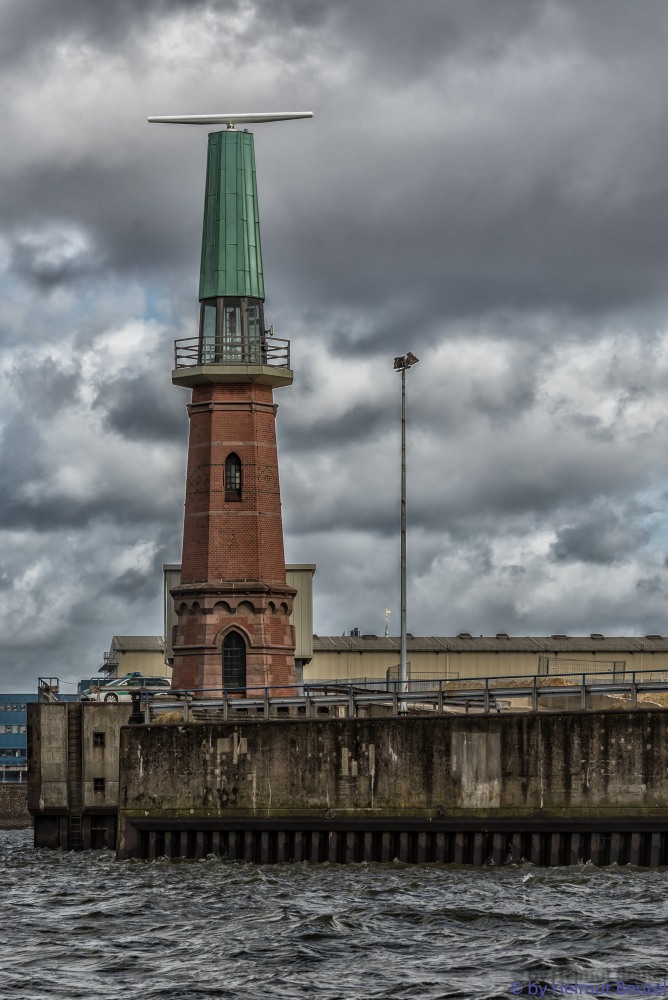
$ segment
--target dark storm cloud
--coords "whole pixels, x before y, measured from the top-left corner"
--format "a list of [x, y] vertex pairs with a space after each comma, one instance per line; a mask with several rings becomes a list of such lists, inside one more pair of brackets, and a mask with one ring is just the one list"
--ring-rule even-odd
[[[657, 168], [665, 156], [642, 154], [643, 143], [666, 147], [666, 109], [650, 96], [668, 85], [668, 77], [642, 54], [644, 76], [629, 72], [629, 88], [643, 98], [643, 113], [616, 103], [615, 77], [600, 51], [598, 69], [611, 77], [609, 101], [595, 92], [588, 112], [589, 80], [575, 76], [556, 92], [561, 105], [550, 109], [544, 100], [525, 101], [522, 117], [500, 106], [507, 118], [486, 129], [488, 107], [464, 129], [451, 125], [446, 110], [456, 106], [450, 83], [435, 75], [434, 88], [445, 87], [441, 109], [437, 93], [416, 98], [416, 113], [392, 133], [373, 136], [373, 119], [348, 118], [353, 92], [320, 112], [328, 128], [303, 131], [297, 163], [290, 143], [293, 176], [279, 193], [291, 215], [283, 217], [281, 206], [268, 205], [272, 225], [264, 230], [269, 284], [275, 290], [299, 288], [301, 301], [366, 309], [369, 300], [385, 306], [381, 322], [365, 331], [371, 347], [398, 343], [401, 330], [418, 316], [423, 337], [431, 342], [440, 336], [433, 318], [468, 316], [503, 308], [518, 311], [563, 308], [582, 313], [606, 313], [665, 297], [664, 275], [668, 266], [668, 182]], [[413, 79], [414, 64], [464, 67], [474, 51], [483, 71], [514, 72], [506, 44], [574, 47], [574, 57], [593, 43], [585, 32], [592, 18], [574, 5], [512, 3], [422, 4], [419, 18], [403, 4], [384, 3], [244, 5], [246, 15], [255, 10], [254, 33], [264, 23], [263, 38], [294, 27], [318, 40], [317, 55], [325, 59], [336, 45], [353, 55], [351, 89], [367, 78], [375, 102], [379, 85], [368, 64], [393, 67], [402, 109], [406, 101], [403, 79]], [[183, 283], [197, 250], [201, 191], [170, 198], [177, 182], [176, 164], [166, 163], [166, 174], [89, 158], [87, 162], [44, 167], [23, 177], [24, 198], [14, 190], [8, 217], [29, 219], [35, 191], [49, 189], [49, 213], [55, 220], [81, 219], [95, 235], [95, 252], [84, 265], [115, 268], [178, 268]], [[82, 29], [104, 39], [163, 9], [152, 3], [135, 11], [131, 4], [118, 15], [81, 14]], [[53, 22], [67, 26], [78, 21], [80, 4], [57, 3]], [[337, 351], [360, 345], [360, 339], [344, 328], [336, 339]], [[299, 240], [290, 240], [296, 200], [304, 201]], [[269, 160], [258, 164], [262, 191], [273, 191]], [[173, 3], [162, 12], [185, 10], [197, 17], [196, 5]], [[337, 168], [333, 183], [321, 184], [325, 164]], [[640, 51], [626, 53], [632, 66], [641, 59]], [[307, 176], [299, 176], [301, 161], [311, 164]], [[626, 191], [630, 176], [645, 182]], [[621, 4], [612, 4], [618, 16], [626, 20]], [[31, 272], [25, 253], [18, 263]]]
[[[86, 407], [80, 403], [83, 381], [80, 373], [61, 369], [52, 361], [27, 362], [25, 369], [13, 371], [14, 388], [19, 398], [30, 401], [27, 408], [6, 418], [0, 448], [0, 504], [3, 528], [28, 529], [44, 533], [70, 528], [86, 529], [106, 520], [123, 524], [144, 525], [158, 520], [170, 511], [169, 507], [160, 508], [164, 500], [154, 496], [143, 482], [131, 491], [113, 461], [101, 467], [100, 478], [91, 478], [79, 487], [69, 487], [58, 481], [58, 461], [47, 441], [48, 430], [59, 416], [67, 418], [62, 428], [67, 438], [54, 443], [63, 445], [61, 463], [72, 462], [73, 446], [77, 461], [84, 470], [95, 446], [88, 433], [81, 433], [77, 456], [75, 435], [90, 419]], [[92, 405], [92, 411], [101, 409], [109, 428], [129, 441], [139, 438], [146, 442], [146, 459], [160, 442], [171, 446], [176, 438], [185, 445], [185, 417], [178, 401], [179, 394], [164, 396], [149, 376], [128, 383], [135, 391], [134, 397], [127, 395], [124, 381], [110, 381]], [[76, 403], [79, 414], [72, 419], [68, 412]], [[137, 412], [142, 413], [143, 425], [136, 423]]]
[[[0, 464], [0, 508], [2, 512], [2, 524], [4, 528], [16, 527], [32, 522], [32, 509], [25, 510], [21, 491], [24, 483], [38, 480], [42, 471], [40, 458], [41, 442], [38, 426], [19, 419], [5, 423], [3, 437], [2, 460]], [[45, 503], [42, 516], [38, 516], [32, 526], [49, 530], [58, 523], [58, 517], [52, 522], [52, 514]]]
[[629, 510], [619, 513], [609, 508], [601, 508], [587, 513], [578, 523], [565, 526], [557, 530], [557, 539], [551, 548], [555, 559], [610, 564], [623, 561], [649, 541], [650, 533], [642, 525], [637, 523], [638, 512]]
[[72, 283], [87, 277], [94, 272], [99, 265], [78, 242], [75, 235], [64, 232], [60, 228], [56, 231], [32, 236], [18, 236], [14, 245], [12, 257], [12, 269], [22, 280], [34, 285], [40, 290], [47, 290], [55, 286]]
[[[73, 35], [83, 41], [91, 40], [104, 48], [112, 48], [141, 39], [154, 19], [183, 11], [197, 17], [212, 6], [211, 0], [142, 0], [141, 5], [131, 0], [116, 0], [112, 3], [91, 3], [86, 0], [34, 0], [28, 5], [18, 0], [5, 0], [0, 13], [0, 55], [4, 64], [25, 59], [27, 54], [49, 47], [58, 39]], [[226, 7], [231, 10], [241, 5], [233, 0], [225, 0]]]
[[[325, 301], [345, 301], [352, 310], [370, 301], [387, 304], [383, 325], [370, 332], [373, 345], [397, 342], [395, 330], [419, 319], [420, 330], [436, 339], [432, 316], [458, 317], [500, 310], [524, 311], [563, 309], [582, 314], [612, 314], [618, 309], [666, 302], [665, 274], [668, 270], [668, 182], [661, 176], [653, 190], [637, 192], [627, 204], [616, 206], [605, 202], [604, 191], [595, 192], [584, 206], [567, 191], [557, 176], [539, 181], [527, 175], [520, 198], [503, 206], [505, 168], [494, 165], [495, 149], [488, 150], [484, 176], [472, 177], [469, 164], [444, 164], [440, 179], [425, 176], [419, 152], [409, 144], [389, 154], [405, 162], [404, 179], [393, 182], [392, 207], [387, 212], [365, 192], [376, 172], [383, 172], [382, 162], [375, 170], [366, 163], [367, 178], [362, 186], [349, 174], [341, 185], [349, 191], [345, 210], [343, 190], [339, 200], [319, 205], [320, 229], [306, 229], [301, 271], [309, 296]], [[336, 341], [336, 350], [348, 350], [356, 341], [345, 329]], [[448, 155], [431, 149], [427, 162], [431, 171], [433, 162]], [[292, 263], [283, 256], [279, 271]], [[365, 205], [357, 200], [364, 191]], [[519, 161], [517, 171], [527, 171]]]
[[[201, 203], [200, 185], [195, 183], [185, 208], [177, 206], [169, 213], [165, 206], [171, 202], [172, 164], [162, 173], [136, 173], [136, 164], [124, 167], [84, 162], [76, 164], [39, 164], [23, 173], [12, 185], [11, 192], [0, 193], [0, 211], [9, 235], [12, 268], [21, 279], [40, 288], [72, 284], [83, 278], [103, 278], [108, 275], [151, 270], [164, 276], [171, 270], [181, 269], [180, 281], [196, 296], [197, 269], [193, 264], [199, 252]], [[49, 193], [46, 199], [36, 197], [36, 191]], [[179, 240], [174, 235], [175, 227], [182, 231]]]
[[[119, 574], [114, 565], [114, 558], [122, 548], [124, 539], [106, 525], [94, 535], [67, 533], [67, 546], [59, 545], [56, 537], [38, 536], [39, 553], [34, 552], [26, 532], [21, 535], [21, 556], [25, 564], [49, 569], [29, 591], [15, 595], [11, 586], [5, 593], [5, 603], [11, 602], [12, 617], [10, 627], [5, 627], [0, 658], [0, 686], [2, 690], [34, 690], [37, 676], [59, 674], [64, 692], [73, 692], [73, 682], [78, 678], [95, 674], [113, 634], [139, 632], [134, 622], [161, 620], [160, 602], [154, 590], [133, 588], [130, 598], [112, 591]], [[5, 547], [4, 557], [13, 563], [15, 553]], [[100, 562], [97, 546], [103, 549], [105, 561]]]
[[[429, 369], [430, 359], [428, 354], [422, 368], [414, 368], [408, 386], [410, 413], [420, 426], [433, 428], [440, 437], [462, 429], [472, 421], [488, 423], [494, 432], [509, 421], [517, 420], [535, 407], [541, 388], [542, 369], [549, 366], [553, 351], [545, 352], [532, 345], [516, 343], [509, 337], [499, 339], [498, 346], [485, 337], [474, 350], [470, 350], [479, 338], [473, 330], [470, 337], [453, 339], [449, 355], [453, 360], [441, 363], [438, 376], [434, 377]], [[489, 364], [496, 347], [499, 360], [492, 368]], [[457, 358], [458, 348], [464, 356], [468, 347], [469, 359], [462, 361]], [[441, 330], [441, 342], [447, 342], [446, 331]], [[503, 351], [497, 349], [502, 342]]]
[[[445, 526], [456, 537], [467, 537], [476, 525], [486, 524], [493, 535], [502, 523], [523, 518], [527, 527], [535, 517], [552, 524], [557, 511], [584, 503], [592, 497], [632, 490], [638, 483], [637, 477], [644, 463], [638, 458], [635, 468], [631, 465], [623, 472], [619, 471], [620, 449], [611, 449], [592, 456], [578, 446], [571, 455], [555, 451], [550, 455], [543, 448], [529, 449], [517, 435], [515, 448], [508, 448], [502, 440], [492, 438], [482, 451], [471, 454], [461, 444], [450, 462], [437, 471], [444, 485], [436, 492], [428, 487], [419, 473], [414, 488], [413, 517], [424, 528], [438, 531]], [[608, 542], [625, 542], [621, 551], [627, 551], [627, 541], [620, 531], [616, 536], [606, 535]]]
[[311, 449], [321, 449], [323, 439], [327, 440], [332, 447], [354, 443], [357, 447], [363, 442], [372, 440], [380, 431], [386, 428], [393, 414], [392, 403], [388, 400], [378, 405], [373, 405], [361, 401], [339, 416], [331, 417], [323, 416], [312, 420], [303, 411], [299, 420], [295, 419], [285, 423], [281, 430], [281, 438], [286, 448], [296, 449], [303, 453]]
[[136, 602], [150, 602], [155, 600], [156, 582], [161, 580], [163, 563], [174, 561], [175, 553], [180, 553], [180, 524], [177, 531], [167, 530], [164, 526], [156, 527], [157, 546], [152, 557], [123, 572], [110, 582], [109, 594], [118, 598], [129, 604]]
[[164, 377], [156, 377], [152, 372], [116, 380], [101, 390], [93, 406], [104, 411], [104, 420], [108, 427], [130, 440], [178, 442], [185, 448], [187, 440], [187, 416], [185, 410], [187, 395], [181, 392], [165, 390]]
[[27, 498], [17, 491], [10, 477], [16, 470], [11, 466], [0, 478], [0, 502], [3, 508], [2, 522], [4, 529], [26, 530], [47, 533], [69, 529], [85, 530], [94, 528], [104, 521], [138, 526], [154, 524], [158, 515], [156, 504], [144, 496], [134, 495], [111, 488], [101, 496], [79, 499], [68, 496], [51, 495], [46, 490], [40, 495]]
[[253, 31], [278, 30], [281, 41], [286, 28], [314, 29], [321, 28], [337, 41], [343, 58], [354, 45], [356, 55], [368, 61], [371, 78], [396, 86], [403, 77], [414, 81], [429, 74], [435, 64], [452, 52], [480, 49], [488, 57], [497, 52], [507, 41], [528, 30], [541, 14], [545, 4], [538, 2], [529, 6], [521, 0], [470, 0], [465, 4], [445, 4], [438, 0], [423, 0], [418, 11], [408, 9], [402, 0], [343, 0], [334, 5], [324, 0], [288, 0], [279, 4], [266, 0], [253, 4], [256, 14]]
[[363, 4], [349, 0], [336, 6], [341, 33], [358, 41], [360, 52], [366, 55], [375, 75], [392, 80], [403, 75], [412, 79], [428, 73], [445, 58], [462, 53], [473, 63], [492, 64], [525, 40], [543, 56], [552, 57], [556, 51], [571, 47], [581, 48], [593, 58], [612, 59], [618, 72], [622, 72], [629, 53], [658, 52], [664, 47], [668, 31], [663, 0], [649, 0], [640, 7], [630, 5], [623, 0], [596, 0], [583, 4], [578, 0], [536, 0], [532, 4], [521, 0], [469, 0], [465, 3], [444, 3], [439, 0], [421, 2], [418, 16], [400, 0], [367, 0]]
[[54, 359], [38, 359], [30, 352], [28, 358], [24, 358], [22, 367], [17, 366], [9, 373], [9, 377], [23, 399], [30, 401], [30, 412], [33, 420], [27, 422], [23, 416], [15, 421], [8, 432], [6, 441], [13, 443], [23, 459], [31, 460], [35, 453], [35, 449], [30, 442], [22, 438], [23, 434], [33, 434], [33, 445], [39, 440], [39, 423], [35, 418], [48, 419], [78, 398], [81, 384], [81, 376], [78, 371], [63, 367]]
[[[290, 216], [280, 217], [281, 249], [274, 251], [272, 231], [267, 237], [268, 252], [282, 278], [289, 271], [302, 275], [307, 297], [363, 309], [369, 301], [387, 304], [384, 326], [368, 333], [379, 347], [397, 313], [418, 316], [427, 336], [433, 315], [466, 316], [503, 308], [520, 312], [558, 308], [585, 315], [611, 314], [617, 309], [666, 303], [664, 275], [668, 266], [667, 183], [663, 168], [668, 134], [666, 103], [658, 97], [668, 88], [668, 73], [659, 40], [665, 35], [665, 9], [651, 5], [656, 37], [647, 40], [653, 61], [644, 46], [627, 49], [622, 77], [598, 40], [590, 57], [596, 12], [577, 4], [519, 4], [423, 5], [418, 19], [395, 4], [383, 5], [386, 17], [376, 17], [375, 4], [347, 5], [334, 24], [341, 36], [355, 18], [376, 28], [367, 38], [357, 23], [357, 36], [369, 44], [354, 47], [353, 76], [363, 77], [362, 60], [391, 68], [397, 79], [397, 129], [374, 134], [373, 117], [378, 81], [371, 67], [363, 79], [371, 94], [360, 99], [367, 112], [341, 121], [333, 106], [320, 112], [332, 120], [316, 149], [306, 137], [303, 155], [317, 163], [300, 185], [300, 197], [311, 207], [300, 230], [301, 258], [290, 252]], [[423, 29], [435, 43], [443, 65], [453, 62], [452, 75], [435, 73], [432, 92], [420, 89], [411, 108], [403, 83], [402, 40]], [[480, 70], [476, 98], [454, 88], [453, 73], [469, 83], [471, 50], [479, 50]], [[612, 3], [603, 21], [632, 19], [625, 5]], [[333, 184], [317, 186], [322, 161], [337, 168]], [[541, 50], [546, 54], [547, 87], [538, 61]], [[509, 88], [505, 103], [494, 90], [498, 83]], [[337, 344], [345, 350], [355, 341], [344, 333]], [[568, 64], [583, 65], [581, 74], [567, 71]], [[498, 42], [501, 36], [514, 44], [511, 52]], [[466, 110], [462, 116], [451, 115], [460, 102]], [[619, 36], [610, 41], [617, 59]], [[513, 81], [526, 76], [526, 91]], [[489, 74], [489, 88], [480, 82]]]
[[[651, 577], [642, 578], [637, 581], [636, 588], [639, 593], [645, 597], [658, 597], [664, 600], [668, 591], [665, 580], [657, 574]], [[661, 614], [661, 620], [665, 622], [665, 614]]]

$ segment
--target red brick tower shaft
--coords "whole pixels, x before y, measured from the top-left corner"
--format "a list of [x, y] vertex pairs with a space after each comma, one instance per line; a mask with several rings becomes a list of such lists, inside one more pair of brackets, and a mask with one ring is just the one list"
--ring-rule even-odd
[[223, 686], [223, 642], [230, 632], [238, 633], [246, 644], [246, 676], [230, 676], [225, 686], [248, 688], [294, 684], [294, 638], [289, 620], [294, 591], [286, 585], [275, 425], [275, 411], [271, 386], [231, 383], [195, 386], [189, 410], [190, 424], [181, 585], [173, 594], [177, 602], [178, 622], [174, 645], [173, 687], [219, 689]]
[[[271, 386], [236, 383], [195, 386], [189, 408], [190, 426], [181, 581], [190, 584], [212, 580], [246, 581], [257, 580], [285, 585], [285, 567], [275, 426], [276, 409]], [[230, 481], [229, 458], [232, 454], [240, 460], [241, 482]]]

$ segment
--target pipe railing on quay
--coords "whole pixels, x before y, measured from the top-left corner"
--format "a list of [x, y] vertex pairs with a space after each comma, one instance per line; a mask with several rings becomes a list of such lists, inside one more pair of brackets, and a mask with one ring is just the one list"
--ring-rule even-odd
[[[622, 675], [619, 671], [593, 671], [580, 673], [511, 675], [477, 678], [422, 677], [406, 681], [364, 678], [351, 681], [320, 681], [291, 686], [247, 686], [243, 688], [209, 688], [155, 691], [144, 687], [137, 692], [145, 718], [151, 719], [176, 710], [186, 722], [193, 715], [221, 715], [225, 718], [299, 716], [308, 718], [329, 715], [334, 709], [339, 716], [365, 714], [374, 706], [384, 714], [412, 714], [418, 711], [441, 712], [448, 710], [488, 712], [508, 710], [516, 700], [528, 699], [528, 705], [519, 708], [524, 711], [537, 711], [552, 699], [563, 698], [570, 702], [569, 706], [558, 705], [557, 711], [588, 709], [590, 695], [618, 696], [628, 700], [631, 708], [637, 707], [639, 695], [668, 694], [668, 678], [665, 671], [649, 670], [625, 670]], [[38, 679], [39, 701], [60, 701], [58, 677]]]
[[628, 679], [622, 680], [611, 671], [556, 675], [532, 675], [460, 679], [434, 678], [428, 688], [424, 679], [417, 681], [323, 682], [297, 686], [191, 689], [161, 693], [141, 691], [141, 702], [145, 721], [159, 720], [161, 715], [178, 711], [183, 721], [219, 719], [223, 721], [247, 718], [275, 719], [295, 717], [314, 718], [330, 716], [349, 717], [368, 715], [373, 708], [383, 715], [411, 715], [419, 712], [440, 713], [447, 711], [490, 713], [512, 710], [512, 703], [519, 699], [528, 700], [528, 705], [519, 710], [535, 712], [548, 707], [538, 701], [565, 698], [573, 704], [557, 706], [556, 711], [583, 710], [603, 710], [599, 704], [592, 709], [588, 702], [592, 695], [617, 696], [628, 700], [630, 708], [637, 708], [639, 694], [668, 693], [668, 681], [662, 671], [624, 671]]

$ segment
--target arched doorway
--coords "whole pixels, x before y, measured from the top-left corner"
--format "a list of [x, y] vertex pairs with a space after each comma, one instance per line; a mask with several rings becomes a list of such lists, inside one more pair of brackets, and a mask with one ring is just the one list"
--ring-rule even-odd
[[222, 648], [222, 663], [223, 685], [225, 689], [239, 688], [246, 689], [246, 644], [242, 636], [237, 631], [231, 631], [225, 637]]

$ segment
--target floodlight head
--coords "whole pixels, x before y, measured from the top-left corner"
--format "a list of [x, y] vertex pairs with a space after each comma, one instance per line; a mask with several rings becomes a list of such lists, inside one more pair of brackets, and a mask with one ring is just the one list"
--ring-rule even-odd
[[166, 116], [153, 116], [146, 119], [150, 123], [210, 125], [226, 125], [228, 129], [234, 129], [237, 124], [252, 124], [282, 121], [313, 117], [313, 111], [303, 112], [267, 113], [227, 113], [204, 115]]
[[397, 371], [403, 371], [409, 368], [420, 360], [411, 352], [409, 352], [404, 356], [399, 356], [394, 358], [394, 369]]

